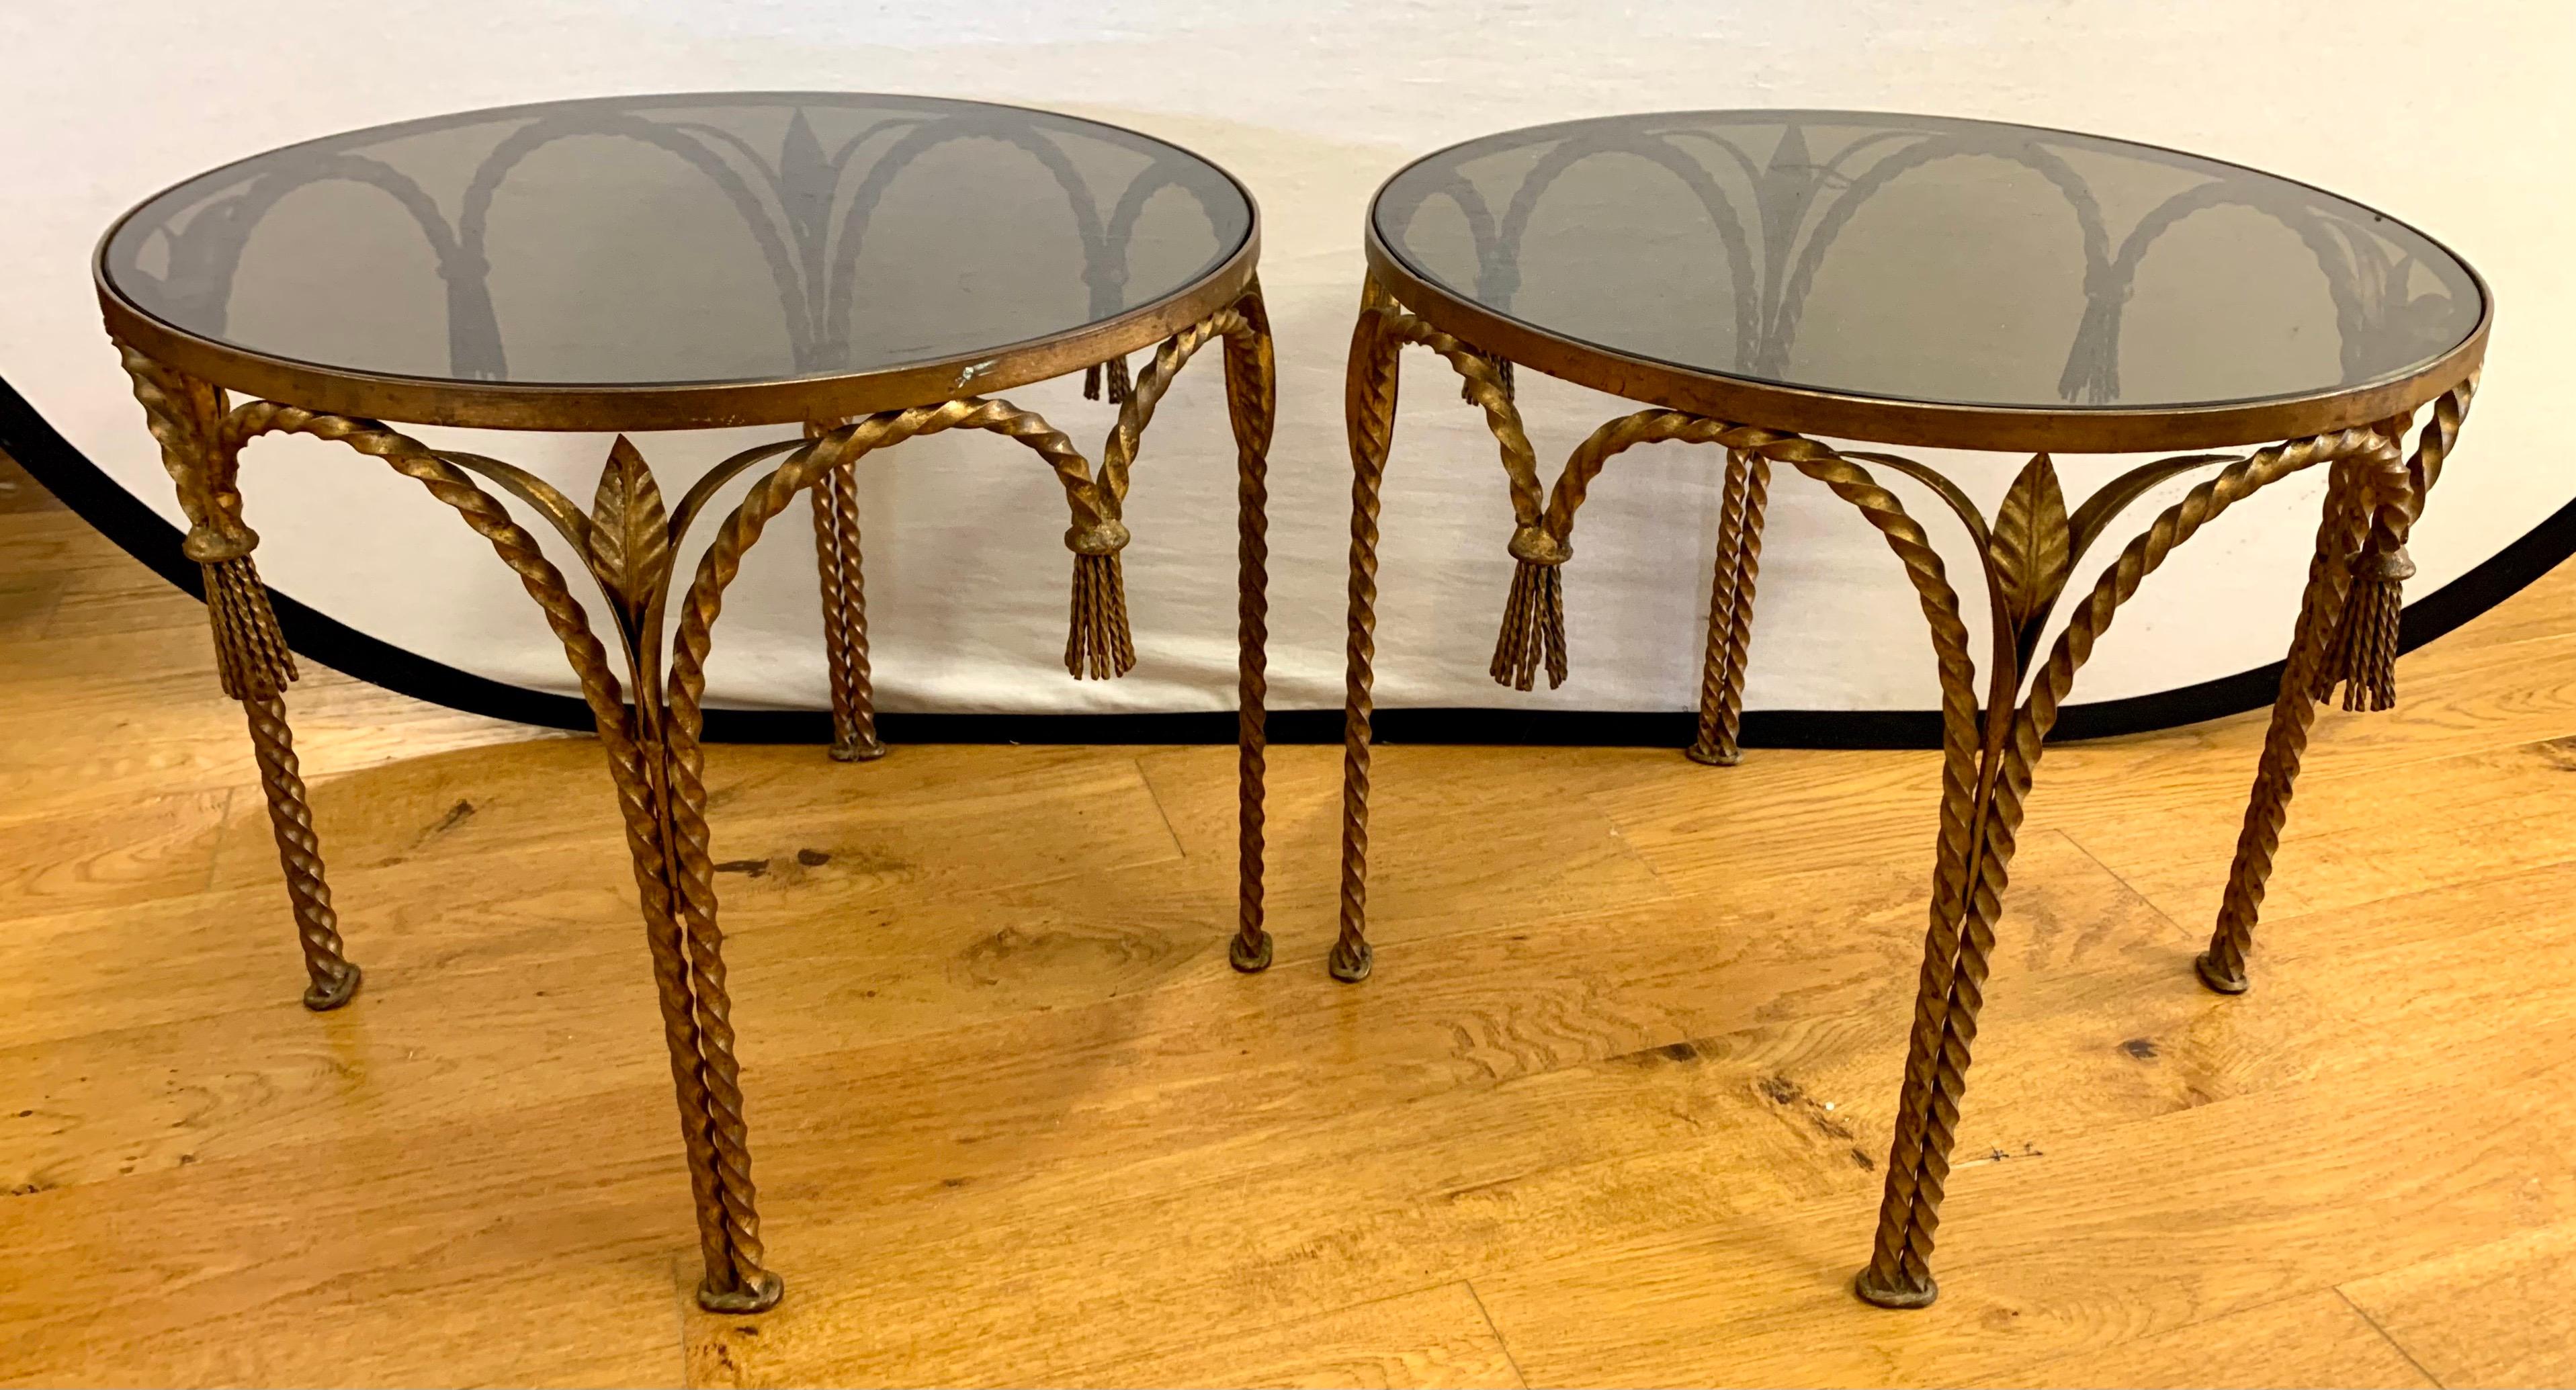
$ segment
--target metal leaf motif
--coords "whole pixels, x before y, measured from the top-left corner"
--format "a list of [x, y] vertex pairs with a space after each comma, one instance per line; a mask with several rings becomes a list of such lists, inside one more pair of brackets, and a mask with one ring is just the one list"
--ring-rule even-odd
[[1988, 545], [1990, 572], [2007, 623], [2018, 632], [2045, 615], [2066, 582], [2072, 564], [2068, 515], [2051, 459], [2045, 452], [2034, 455], [2018, 476], [1998, 510]]
[[653, 595], [659, 594], [670, 564], [670, 538], [665, 507], [650, 467], [622, 433], [614, 442], [594, 499], [587, 561], [629, 619], [638, 618]]

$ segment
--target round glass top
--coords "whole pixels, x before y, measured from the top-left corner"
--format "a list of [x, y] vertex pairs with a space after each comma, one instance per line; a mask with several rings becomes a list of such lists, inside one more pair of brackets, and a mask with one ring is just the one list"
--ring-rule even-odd
[[1635, 115], [1539, 127], [1478, 139], [1419, 159], [1384, 185], [1370, 215], [1378, 243], [1430, 286], [1536, 332], [1691, 372], [1874, 400], [2065, 411], [2172, 411], [2340, 392], [2416, 372], [2468, 341], [2485, 319], [2484, 291], [2466, 265], [2431, 238], [2360, 204], [2256, 170], [2149, 146], [2034, 127], [1876, 112], [1743, 111]]
[[1127, 130], [1054, 114], [972, 102], [828, 92], [617, 97], [488, 110], [364, 130], [277, 150], [201, 175], [148, 200], [115, 225], [99, 252], [101, 287], [158, 323], [225, 348], [338, 372], [439, 382], [624, 387], [822, 379], [969, 356], [1082, 330], [1189, 290], [1236, 256], [1253, 232], [1252, 202], [1231, 176], [1186, 151]]

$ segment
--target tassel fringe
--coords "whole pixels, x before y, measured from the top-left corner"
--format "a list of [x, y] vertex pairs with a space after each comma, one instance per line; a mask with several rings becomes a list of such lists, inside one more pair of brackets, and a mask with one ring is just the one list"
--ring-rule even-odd
[[1530, 691], [1543, 656], [1551, 690], [1561, 686], [1567, 674], [1561, 565], [1524, 559], [1517, 565], [1489, 674], [1500, 684], [1521, 691]]
[[1075, 556], [1068, 643], [1065, 655], [1066, 668], [1075, 678], [1106, 679], [1126, 674], [1136, 661], [1124, 592], [1119, 554], [1113, 553], [1079, 553]]
[[225, 693], [235, 699], [266, 698], [280, 694], [299, 674], [275, 618], [266, 591], [248, 554], [202, 565], [207, 607], [214, 637], [220, 678]]
[[1083, 395], [1086, 400], [1102, 400], [1105, 379], [1107, 399], [1111, 404], [1123, 404], [1132, 393], [1132, 381], [1124, 355], [1087, 367], [1084, 378]]
[[2387, 553], [2367, 553], [2355, 560], [2353, 580], [2312, 697], [2327, 702], [2338, 682], [2344, 686], [2342, 708], [2347, 711], [2383, 711], [2393, 707], [2396, 699], [2394, 668], [2398, 653], [2403, 600], [2401, 583], [2416, 570], [2403, 548]]

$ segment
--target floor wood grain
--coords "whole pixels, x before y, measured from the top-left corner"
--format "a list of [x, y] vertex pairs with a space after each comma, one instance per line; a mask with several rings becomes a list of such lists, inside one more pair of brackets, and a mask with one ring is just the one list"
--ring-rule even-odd
[[942, 1384], [1492, 1386], [1712, 1383], [2089, 1385], [2544, 1384], [2576, 1379], [2576, 1168], [2576, 568], [2401, 663], [2401, 710], [2321, 718], [2242, 999], [2218, 999], [2191, 979], [2263, 730], [2260, 715], [2049, 751], [2022, 838], [1942, 1238], [1942, 1301], [1915, 1315], [1865, 1309], [1846, 1290], [1870, 1238], [1925, 910], [1937, 764], [1931, 754], [1763, 750], [1720, 772], [1662, 750], [1384, 749], [1373, 843], [1377, 977], [1355, 989], [1325, 978], [1336, 882], [1338, 751], [1277, 749], [1270, 816], [1276, 967], [1258, 979], [1231, 972], [1232, 750], [912, 747], [855, 768], [798, 747], [711, 750], [728, 943], [765, 1230], [789, 1297], [756, 1321], [699, 1312], [686, 1182], [621, 835], [595, 744], [431, 708], [314, 668], [289, 698], [362, 996], [339, 1014], [309, 1015], [240, 715], [215, 689], [199, 610], [0, 466], [0, 949], [0, 1384]]

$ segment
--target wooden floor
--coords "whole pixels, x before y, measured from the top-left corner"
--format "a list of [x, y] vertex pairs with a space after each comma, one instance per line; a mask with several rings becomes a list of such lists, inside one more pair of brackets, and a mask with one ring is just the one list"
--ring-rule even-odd
[[2258, 717], [2051, 751], [2024, 835], [1941, 1241], [1941, 1302], [1917, 1314], [1866, 1309], [1845, 1288], [1869, 1241], [1922, 929], [1936, 784], [1932, 754], [1759, 751], [1728, 772], [1653, 750], [1387, 749], [1380, 760], [1374, 981], [1329, 981], [1338, 752], [1280, 749], [1271, 799], [1277, 967], [1250, 979], [1226, 968], [1233, 867], [1231, 749], [908, 747], [860, 768], [799, 748], [717, 748], [710, 767], [763, 1226], [787, 1301], [756, 1322], [698, 1313], [689, 1200], [633, 890], [598, 749], [423, 706], [314, 670], [292, 698], [338, 901], [368, 984], [348, 1010], [310, 1015], [239, 713], [216, 693], [201, 613], [25, 484], [0, 493], [0, 1383], [1929, 1384], [2459, 1385], [2568, 1383], [2576, 1363], [2576, 570], [2564, 571], [2402, 664], [2398, 713], [2323, 716], [2243, 999], [2208, 994], [2188, 969], [2215, 906], [2262, 726]]

